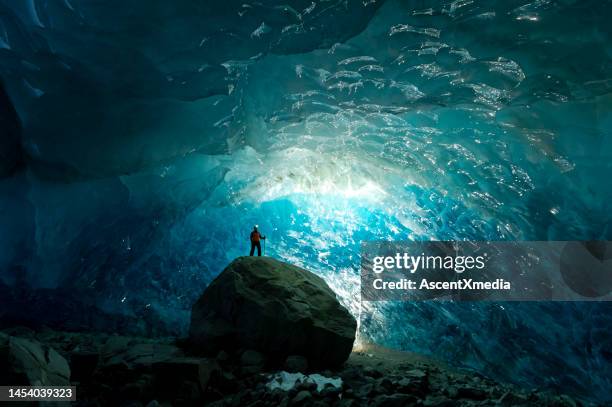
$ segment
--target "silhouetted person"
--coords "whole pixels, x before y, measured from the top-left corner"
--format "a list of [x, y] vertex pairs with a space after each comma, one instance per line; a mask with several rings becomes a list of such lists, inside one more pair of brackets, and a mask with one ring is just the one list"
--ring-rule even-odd
[[253, 229], [250, 235], [251, 246], [250, 255], [251, 256], [255, 255], [254, 254], [255, 248], [257, 248], [258, 256], [261, 256], [261, 239], [265, 240], [266, 238], [267, 237], [261, 235], [258, 230], [256, 225]]

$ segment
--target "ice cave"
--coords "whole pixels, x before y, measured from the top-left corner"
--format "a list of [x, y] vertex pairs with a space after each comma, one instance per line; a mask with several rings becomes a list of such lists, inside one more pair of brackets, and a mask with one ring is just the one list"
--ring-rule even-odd
[[558, 389], [604, 404], [612, 402], [612, 308], [608, 302], [422, 302], [376, 303], [361, 301], [359, 286], [360, 242], [375, 240], [612, 240], [612, 3], [600, 0], [244, 0], [206, 1], [184, 0], [0, 0], [0, 321], [70, 330], [91, 330], [153, 336], [185, 335], [192, 303], [233, 258], [248, 254], [249, 231], [256, 223], [267, 236], [264, 254], [306, 268], [323, 277], [358, 321], [358, 338], [392, 348], [436, 357], [448, 363], [520, 385]]

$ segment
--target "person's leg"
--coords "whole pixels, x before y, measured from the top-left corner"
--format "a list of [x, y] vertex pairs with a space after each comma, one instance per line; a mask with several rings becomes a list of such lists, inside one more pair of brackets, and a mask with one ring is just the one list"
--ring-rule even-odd
[[251, 243], [250, 256], [253, 256], [255, 248], [255, 243], [251, 242], [253, 243]]
[[258, 256], [261, 256], [261, 243], [259, 242], [257, 242], [257, 246]]

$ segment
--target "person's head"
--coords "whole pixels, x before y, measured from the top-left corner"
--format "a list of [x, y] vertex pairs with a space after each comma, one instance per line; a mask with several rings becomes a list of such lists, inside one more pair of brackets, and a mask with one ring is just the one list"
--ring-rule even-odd
[[258, 225], [254, 225], [253, 230], [256, 231], [258, 230]]

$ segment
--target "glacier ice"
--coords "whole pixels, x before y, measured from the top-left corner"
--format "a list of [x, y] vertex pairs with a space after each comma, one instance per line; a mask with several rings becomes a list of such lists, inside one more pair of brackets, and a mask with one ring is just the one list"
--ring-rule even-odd
[[[0, 292], [11, 296], [10, 316], [18, 318], [27, 312], [50, 318], [50, 304], [68, 313], [81, 306], [89, 310], [55, 324], [158, 334], [185, 332], [190, 306], [206, 285], [232, 258], [246, 253], [249, 227], [258, 223], [268, 237], [266, 253], [312, 270], [323, 276], [360, 321], [360, 338], [430, 355], [528, 386], [554, 386], [608, 402], [611, 371], [610, 306], [604, 303], [481, 304], [419, 303], [376, 305], [359, 301], [359, 241], [381, 239], [541, 240], [611, 239], [612, 155], [610, 4], [602, 1], [435, 1], [429, 2], [312, 0], [249, 2], [34, 0], [20, 2], [0, 0], [0, 77], [22, 125], [16, 150], [23, 154], [26, 169], [0, 179]], [[9, 144], [3, 126], [0, 153]], [[20, 297], [30, 299], [19, 315]]]

